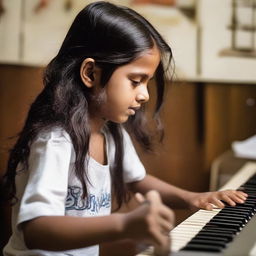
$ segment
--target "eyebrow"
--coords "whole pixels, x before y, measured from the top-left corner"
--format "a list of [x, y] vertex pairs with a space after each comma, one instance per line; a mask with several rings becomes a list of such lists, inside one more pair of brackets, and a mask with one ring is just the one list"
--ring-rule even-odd
[[147, 79], [151, 80], [155, 77], [154, 76], [150, 77], [150, 76], [144, 73], [138, 72], [133, 72], [128, 75], [133, 76], [140, 76], [144, 79]]

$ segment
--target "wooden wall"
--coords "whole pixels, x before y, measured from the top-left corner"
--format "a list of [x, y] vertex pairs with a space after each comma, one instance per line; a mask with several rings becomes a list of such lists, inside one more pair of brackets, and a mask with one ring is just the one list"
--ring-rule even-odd
[[[256, 104], [252, 104], [256, 99], [256, 85], [219, 84], [197, 83], [185, 82], [183, 83], [176, 83], [170, 86], [166, 102], [163, 113], [163, 119], [165, 126], [165, 140], [164, 144], [158, 146], [155, 154], [147, 155], [140, 151], [141, 158], [149, 172], [161, 178], [166, 181], [178, 186], [195, 191], [203, 191], [208, 190], [210, 165], [214, 158], [229, 148], [232, 141], [237, 140], [244, 139], [254, 134], [256, 130]], [[1, 142], [0, 149], [0, 176], [3, 175], [7, 161], [8, 149], [14, 141], [7, 138], [16, 134], [21, 128], [28, 109], [30, 104], [34, 98], [42, 88], [41, 75], [42, 77], [42, 68], [25, 67], [2, 65], [0, 69], [0, 138]], [[8, 213], [1, 212], [0, 220], [1, 230], [6, 230], [0, 235], [6, 234], [6, 236], [0, 238], [3, 244], [9, 235], [8, 222]], [[178, 223], [192, 212], [186, 211], [176, 211]]]
[[[15, 140], [10, 138], [18, 133], [22, 126], [30, 104], [39, 91], [42, 86], [40, 76], [41, 78], [42, 69], [25, 67], [1, 65], [0, 68], [0, 136], [0, 179], [4, 173], [8, 156], [8, 151]], [[0, 208], [0, 256], [1, 254], [1, 249], [6, 242], [10, 234], [10, 211], [9, 207]]]

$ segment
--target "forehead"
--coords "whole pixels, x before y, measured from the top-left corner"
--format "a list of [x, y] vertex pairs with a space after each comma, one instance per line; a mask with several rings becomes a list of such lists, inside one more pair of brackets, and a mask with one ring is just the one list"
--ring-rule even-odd
[[118, 68], [119, 72], [139, 74], [144, 74], [150, 77], [152, 77], [156, 69], [160, 62], [161, 56], [160, 52], [157, 47], [152, 47], [154, 48], [149, 49], [144, 52], [137, 58], [133, 61], [128, 64], [125, 65]]

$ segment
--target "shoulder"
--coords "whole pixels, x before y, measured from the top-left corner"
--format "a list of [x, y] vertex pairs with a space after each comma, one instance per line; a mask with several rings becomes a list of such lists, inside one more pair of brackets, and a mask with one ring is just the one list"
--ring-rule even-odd
[[73, 151], [73, 147], [71, 139], [69, 135], [63, 128], [59, 127], [52, 127], [52, 128], [39, 132], [34, 140], [32, 141], [31, 146], [31, 150], [36, 150], [40, 149], [44, 150], [46, 148], [57, 148], [61, 149], [61, 148], [65, 149], [69, 151]]
[[46, 130], [39, 133], [36, 138], [35, 141], [45, 141], [60, 142], [64, 142], [71, 143], [71, 139], [70, 136], [63, 128], [59, 127], [53, 127], [51, 128]]
[[42, 158], [46, 157], [50, 159], [57, 156], [57, 155], [62, 158], [71, 159], [73, 160], [74, 149], [69, 134], [62, 128], [58, 127], [54, 127], [43, 131], [41, 131], [32, 142], [30, 146], [30, 158], [37, 156], [38, 158], [39, 154]]

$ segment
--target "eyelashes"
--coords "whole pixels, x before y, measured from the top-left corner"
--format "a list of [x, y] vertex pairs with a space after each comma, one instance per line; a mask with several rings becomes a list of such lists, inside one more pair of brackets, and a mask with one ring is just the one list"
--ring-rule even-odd
[[138, 86], [142, 83], [140, 82], [142, 81], [130, 80], [133, 86]]

